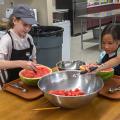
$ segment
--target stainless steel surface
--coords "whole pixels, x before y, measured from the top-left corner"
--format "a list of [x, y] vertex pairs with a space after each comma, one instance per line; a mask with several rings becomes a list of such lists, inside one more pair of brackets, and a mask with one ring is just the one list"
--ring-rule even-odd
[[27, 89], [23, 88], [19, 83], [9, 83], [9, 85], [16, 88], [21, 90], [23, 92], [27, 92]]
[[82, 29], [82, 32], [86, 32], [87, 30], [87, 21], [85, 18], [82, 22], [82, 24], [83, 28], [80, 27], [80, 19], [82, 18], [78, 18], [78, 16], [83, 15], [87, 13], [87, 2], [75, 1], [77, 2], [73, 2], [73, 35], [80, 34]]
[[68, 20], [68, 15], [69, 9], [56, 9], [54, 10], [53, 11], [53, 23], [60, 22], [64, 22], [62, 21]]
[[110, 87], [108, 90], [108, 92], [112, 94], [118, 91], [120, 91], [120, 86], [116, 87]]
[[57, 66], [59, 70], [79, 70], [81, 65], [85, 65], [85, 62], [78, 60], [74, 61], [60, 61], [55, 65]]
[[84, 15], [76, 16], [81, 19], [80, 20], [81, 26], [80, 24], [81, 28], [81, 46], [82, 50], [84, 47], [83, 46], [83, 42], [86, 40], [83, 40], [83, 27], [84, 29], [83, 24], [85, 19], [97, 19], [99, 22], [99, 47], [101, 50], [101, 35], [102, 29], [101, 28], [102, 24], [101, 23], [102, 19], [109, 17], [113, 17], [114, 19], [113, 18], [113, 23], [117, 22], [116, 21], [116, 16], [120, 16], [120, 9], [115, 9], [117, 10], [104, 11], [106, 12], [93, 13]]
[[[82, 15], [87, 13], [87, 0], [86, 1], [84, 0], [56, 0], [56, 9], [69, 9], [68, 16], [69, 14], [68, 19], [70, 20], [71, 24], [71, 32], [73, 36], [81, 35], [80, 34], [81, 29], [80, 24], [80, 18], [79, 18], [76, 16]], [[83, 28], [86, 33], [87, 26], [86, 21], [86, 20], [84, 20], [84, 28]]]
[[[44, 77], [38, 81], [38, 87], [44, 92], [44, 96], [52, 103], [56, 106], [58, 106], [66, 108], [77, 108], [81, 106], [82, 105], [88, 104], [97, 94], [99, 90], [103, 87], [103, 83], [102, 79], [94, 74], [88, 74], [80, 75], [80, 71], [78, 70], [69, 70], [65, 71], [62, 71], [56, 72]], [[67, 90], [74, 89], [77, 88], [78, 88], [82, 90], [86, 93], [85, 95], [77, 96], [66, 96], [54, 95], [48, 94], [48, 91], [51, 90], [57, 90], [62, 89]]]
[[106, 11], [102, 12], [94, 13], [83, 15], [78, 16], [78, 17], [83, 18], [95, 18], [93, 19], [103, 18], [101, 19], [108, 17], [112, 17], [113, 16], [114, 17], [118, 15], [120, 15], [120, 11], [119, 13], [120, 9], [116, 9], [114, 10]]

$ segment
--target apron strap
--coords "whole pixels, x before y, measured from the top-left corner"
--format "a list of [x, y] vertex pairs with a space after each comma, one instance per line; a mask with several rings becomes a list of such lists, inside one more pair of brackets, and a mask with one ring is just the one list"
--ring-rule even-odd
[[30, 45], [30, 48], [34, 46], [31, 44], [30, 38], [27, 39]]
[[11, 37], [10, 31], [6, 32], [8, 33], [11, 39], [12, 43], [12, 47], [14, 50], [14, 45], [12, 35]]
[[7, 71], [3, 70], [0, 70], [0, 84], [2, 88], [3, 84], [7, 82], [8, 74], [7, 76]]
[[2, 89], [3, 83], [1, 79], [1, 76], [0, 79], [0, 86]]

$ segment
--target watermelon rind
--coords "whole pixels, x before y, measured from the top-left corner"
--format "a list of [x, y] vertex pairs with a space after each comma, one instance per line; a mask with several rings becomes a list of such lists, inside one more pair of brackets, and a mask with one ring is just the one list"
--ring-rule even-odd
[[20, 76], [20, 79], [26, 84], [33, 86], [37, 86], [37, 83], [40, 78], [39, 79], [27, 78], [26, 78], [22, 76]]
[[48, 68], [50, 72], [49, 73], [44, 75], [44, 76], [36, 78], [28, 78], [23, 76], [22, 73], [25, 69], [24, 69], [19, 72], [19, 76], [22, 81], [26, 84], [32, 86], [37, 86], [38, 81], [43, 77], [51, 73], [52, 73], [52, 69], [51, 69], [48, 67], [43, 65], [39, 65], [46, 68], [47, 70]]
[[103, 80], [107, 80], [111, 78], [112, 76], [113, 78], [114, 73], [114, 69], [110, 68], [112, 69], [109, 71], [100, 71], [96, 73], [96, 74], [102, 78]]

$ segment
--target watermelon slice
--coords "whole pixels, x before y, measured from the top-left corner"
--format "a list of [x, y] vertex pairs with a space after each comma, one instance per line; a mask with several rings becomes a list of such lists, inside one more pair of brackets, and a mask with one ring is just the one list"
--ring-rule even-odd
[[51, 73], [52, 73], [52, 69], [51, 69], [48, 67], [43, 65], [39, 65], [35, 67], [37, 67], [37, 72], [35, 73], [34, 71], [30, 70], [24, 69], [19, 72], [20, 79], [26, 84], [33, 86], [37, 86], [37, 83], [40, 78], [45, 76]]
[[103, 80], [107, 80], [111, 78], [114, 74], [114, 69], [113, 68], [109, 68], [109, 69], [102, 70], [98, 72], [97, 71], [97, 75], [101, 77]]

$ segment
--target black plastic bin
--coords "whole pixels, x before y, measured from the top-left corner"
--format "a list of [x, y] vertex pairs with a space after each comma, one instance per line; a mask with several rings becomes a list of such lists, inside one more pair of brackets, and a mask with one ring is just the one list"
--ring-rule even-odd
[[34, 42], [35, 45], [37, 50], [36, 57], [37, 55], [37, 61], [40, 65], [41, 64], [51, 67], [54, 67], [58, 61], [62, 60], [62, 51], [63, 35], [63, 28], [55, 26], [33, 26], [30, 32], [31, 36], [32, 35]]

